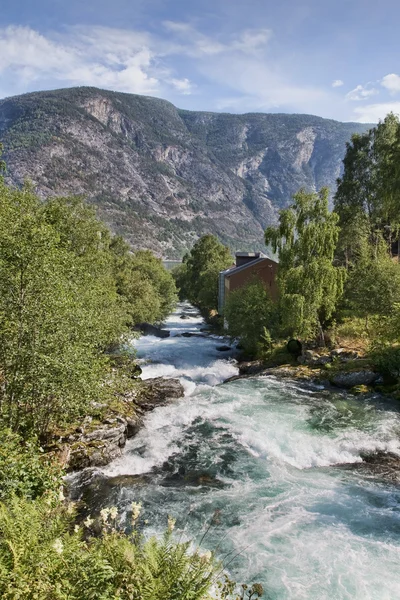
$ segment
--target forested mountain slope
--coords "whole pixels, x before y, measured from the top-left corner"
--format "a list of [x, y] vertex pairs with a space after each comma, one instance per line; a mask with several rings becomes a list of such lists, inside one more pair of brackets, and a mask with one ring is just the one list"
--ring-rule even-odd
[[41, 197], [82, 193], [98, 207], [98, 214], [114, 231], [120, 233], [136, 248], [149, 248], [168, 258], [179, 257], [201, 234], [212, 232], [234, 249], [250, 249], [262, 245], [264, 226], [274, 221], [278, 210], [289, 202], [293, 194], [302, 186], [313, 190], [325, 185], [334, 190], [346, 144], [353, 133], [365, 131], [369, 126], [355, 123], [341, 123], [309, 115], [263, 114], [236, 115], [179, 110], [169, 102], [160, 99], [83, 87], [27, 94], [0, 101], [0, 139], [3, 143], [8, 170], [8, 181], [19, 185], [28, 177]]

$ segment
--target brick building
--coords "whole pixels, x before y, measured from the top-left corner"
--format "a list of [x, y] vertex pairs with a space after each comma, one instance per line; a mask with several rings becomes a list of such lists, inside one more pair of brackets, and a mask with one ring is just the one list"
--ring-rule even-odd
[[276, 300], [278, 296], [278, 291], [276, 279], [278, 263], [260, 252], [248, 253], [238, 251], [235, 255], [236, 260], [235, 265], [219, 273], [218, 306], [218, 313], [223, 315], [226, 299], [229, 293], [243, 286], [254, 279], [261, 280], [273, 300]]

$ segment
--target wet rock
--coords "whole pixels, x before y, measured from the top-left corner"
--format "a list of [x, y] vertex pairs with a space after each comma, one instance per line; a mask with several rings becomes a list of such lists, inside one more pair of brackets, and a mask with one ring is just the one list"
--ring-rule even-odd
[[143, 388], [139, 396], [136, 401], [138, 405], [148, 411], [153, 409], [157, 406], [165, 405], [170, 400], [179, 398], [184, 396], [184, 389], [179, 379], [168, 379], [161, 377], [145, 380]]
[[181, 334], [177, 334], [179, 335], [174, 337], [184, 337], [188, 338], [195, 337], [202, 338], [207, 337], [207, 336], [201, 333], [193, 332], [184, 332]]
[[124, 414], [108, 414], [104, 416], [99, 424], [95, 425], [92, 421], [84, 420], [82, 426], [76, 428], [74, 433], [59, 440], [60, 444], [56, 451], [59, 456], [63, 456], [63, 463], [68, 471], [82, 470], [87, 468], [104, 466], [120, 456], [127, 440], [137, 434], [142, 425], [144, 414], [158, 406], [164, 405], [173, 399], [182, 397], [184, 393], [184, 388], [178, 379], [165, 379], [161, 377], [144, 381], [138, 390], [132, 391], [132, 395], [124, 399]]
[[161, 338], [166, 338], [170, 336], [170, 331], [161, 328], [145, 322], [139, 323], [135, 325], [133, 329], [136, 331], [140, 331], [143, 335], [152, 335]]
[[343, 372], [334, 374], [330, 379], [331, 383], [339, 387], [350, 388], [357, 386], [367, 386], [372, 384], [378, 380], [379, 374], [374, 372], [370, 370], [358, 370], [360, 371], [348, 372]]
[[339, 465], [342, 468], [348, 470], [356, 471], [365, 476], [374, 478], [379, 477], [387, 481], [398, 484], [400, 483], [400, 456], [389, 452], [377, 452], [370, 454], [362, 454], [362, 463]]
[[250, 361], [246, 362], [243, 362], [239, 364], [239, 376], [242, 375], [254, 375], [259, 373], [265, 368], [262, 362], [263, 361]]
[[231, 347], [227, 345], [216, 346], [216, 350], [222, 352], [230, 351], [231, 349]]

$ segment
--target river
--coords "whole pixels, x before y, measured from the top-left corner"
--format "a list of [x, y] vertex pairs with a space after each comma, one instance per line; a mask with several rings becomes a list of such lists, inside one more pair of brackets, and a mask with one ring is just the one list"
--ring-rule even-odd
[[[211, 337], [180, 337], [183, 332], [198, 332], [205, 325], [193, 309], [182, 304], [164, 325], [171, 330], [171, 337], [164, 339], [147, 336], [135, 341], [138, 356], [143, 363], [143, 377], [180, 377], [186, 391], [185, 397], [147, 415], [143, 429], [127, 445], [123, 455], [103, 470], [104, 477], [113, 483], [99, 490], [96, 506], [118, 504], [123, 518], [128, 517], [131, 501], [143, 502], [143, 518], [149, 522], [144, 528], [145, 535], [165, 530], [168, 514], [177, 518], [176, 526], [205, 549], [215, 550], [234, 579], [240, 582], [259, 582], [263, 584], [270, 600], [391, 600], [400, 598], [400, 488], [358, 467], [363, 452], [387, 451], [400, 455], [400, 415], [396, 405], [375, 398], [365, 401], [340, 393], [268, 377], [237, 380], [221, 385], [224, 380], [238, 372], [233, 357], [215, 349], [222, 341]], [[213, 523], [203, 540], [203, 534], [212, 519]], [[342, 463], [351, 463], [353, 468], [341, 468]], [[182, 311], [191, 315], [183, 321]]]

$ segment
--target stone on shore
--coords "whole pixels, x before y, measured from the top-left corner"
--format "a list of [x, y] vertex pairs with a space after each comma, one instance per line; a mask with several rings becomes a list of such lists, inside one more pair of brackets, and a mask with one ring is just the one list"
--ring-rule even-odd
[[334, 373], [330, 379], [331, 383], [339, 387], [348, 388], [352, 388], [356, 386], [367, 386], [373, 384], [379, 378], [379, 374], [373, 371], [369, 370], [358, 370], [360, 371]]
[[138, 389], [132, 392], [131, 396], [121, 401], [123, 406], [123, 414], [115, 414], [115, 410], [108, 413], [95, 425], [91, 418], [86, 418], [82, 424], [76, 428], [75, 432], [60, 440], [61, 446], [58, 447], [60, 460], [68, 471], [79, 470], [90, 467], [99, 467], [104, 466], [120, 456], [127, 440], [137, 434], [142, 425], [144, 415], [158, 406], [163, 406], [173, 400], [184, 396], [184, 388], [178, 379], [166, 379], [159, 377], [143, 381]]

